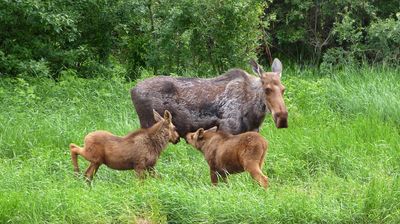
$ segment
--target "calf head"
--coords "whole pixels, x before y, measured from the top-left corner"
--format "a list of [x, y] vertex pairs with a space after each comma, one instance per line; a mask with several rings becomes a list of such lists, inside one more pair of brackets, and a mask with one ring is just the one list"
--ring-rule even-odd
[[186, 135], [186, 139], [187, 143], [191, 145], [197, 149], [200, 150], [202, 149], [206, 141], [206, 135], [210, 135], [210, 133], [214, 133], [217, 131], [217, 127], [214, 127], [207, 130], [205, 130], [202, 128], [199, 129], [195, 132], [190, 132]]
[[163, 117], [154, 110], [153, 109], [154, 118], [156, 122], [158, 122], [162, 121], [163, 123], [163, 128], [167, 129], [169, 137], [169, 142], [176, 144], [178, 143], [180, 139], [179, 135], [176, 130], [176, 128], [172, 122], [172, 117], [171, 113], [167, 110], [165, 110], [164, 115], [164, 117]]
[[272, 72], [264, 72], [261, 66], [254, 61], [255, 60], [250, 61], [253, 71], [261, 78], [262, 88], [265, 94], [267, 107], [271, 111], [274, 122], [277, 128], [287, 128], [288, 126], [287, 120], [288, 114], [284, 101], [283, 97], [285, 89], [281, 82], [282, 68], [282, 64], [279, 59], [275, 58], [272, 65]]

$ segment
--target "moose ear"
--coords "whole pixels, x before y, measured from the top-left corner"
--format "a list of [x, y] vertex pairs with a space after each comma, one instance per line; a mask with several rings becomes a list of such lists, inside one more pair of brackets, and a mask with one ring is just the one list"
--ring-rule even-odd
[[283, 67], [281, 61], [277, 58], [275, 58], [273, 62], [271, 68], [272, 66], [272, 71], [276, 73], [278, 73], [279, 77], [281, 77]]
[[219, 129], [217, 128], [219, 127], [215, 126], [211, 128], [206, 130], [208, 132], [215, 132]]
[[253, 72], [257, 74], [257, 75], [261, 77], [264, 72], [261, 66], [253, 59], [251, 59], [250, 62], [249, 62], [252, 68]]
[[198, 129], [197, 134], [198, 139], [202, 139], [204, 134], [204, 130], [205, 129], [202, 128]]
[[164, 115], [164, 119], [170, 123], [172, 122], [172, 117], [171, 113], [167, 110], [165, 110]]
[[153, 109], [153, 113], [155, 121], [158, 122], [163, 120], [163, 119], [159, 113]]

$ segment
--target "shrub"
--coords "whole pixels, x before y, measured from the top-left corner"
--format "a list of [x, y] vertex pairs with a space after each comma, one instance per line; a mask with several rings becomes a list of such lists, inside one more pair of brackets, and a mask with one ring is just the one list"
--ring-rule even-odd
[[384, 19], [386, 20], [379, 19], [371, 24], [367, 30], [368, 34], [367, 41], [368, 50], [368, 54], [372, 61], [383, 61], [390, 64], [397, 64], [400, 60], [400, 12], [396, 14], [396, 19], [392, 18]]

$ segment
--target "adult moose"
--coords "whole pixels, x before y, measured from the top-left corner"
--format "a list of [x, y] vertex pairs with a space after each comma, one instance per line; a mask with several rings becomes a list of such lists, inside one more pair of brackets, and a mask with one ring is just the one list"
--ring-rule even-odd
[[272, 66], [272, 72], [264, 72], [261, 66], [253, 60], [250, 63], [254, 72], [258, 75], [258, 77], [250, 75], [245, 71], [240, 69], [232, 69], [220, 76], [208, 79], [160, 76], [144, 80], [136, 85], [131, 91], [132, 100], [138, 114], [142, 128], [147, 128], [153, 125], [155, 121], [152, 115], [153, 108], [159, 112], [166, 110], [171, 112], [177, 131], [181, 137], [186, 137], [187, 133], [196, 131], [200, 128], [207, 129], [218, 125], [218, 129], [231, 134], [237, 134], [249, 131], [257, 131], [265, 118], [266, 113], [270, 112], [277, 128], [288, 128], [287, 120], [288, 114], [283, 98], [285, 87], [281, 84], [282, 64], [279, 59], [274, 59]]

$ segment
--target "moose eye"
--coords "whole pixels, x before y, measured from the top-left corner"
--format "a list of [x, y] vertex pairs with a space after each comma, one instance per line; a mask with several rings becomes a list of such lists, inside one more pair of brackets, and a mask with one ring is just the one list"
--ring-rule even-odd
[[268, 87], [268, 88], [265, 89], [265, 92], [266, 94], [270, 94], [272, 91], [272, 89]]

